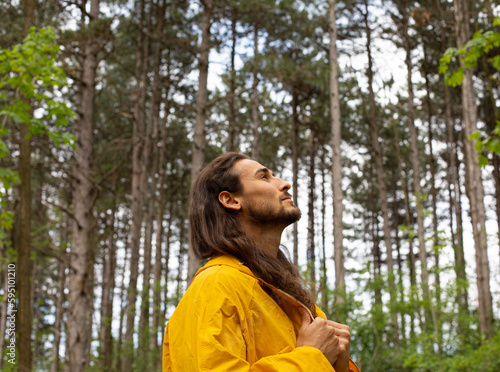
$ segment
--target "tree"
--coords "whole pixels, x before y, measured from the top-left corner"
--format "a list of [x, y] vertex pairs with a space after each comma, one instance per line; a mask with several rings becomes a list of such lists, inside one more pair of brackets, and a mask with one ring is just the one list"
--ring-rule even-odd
[[[29, 370], [32, 368], [32, 356], [31, 331], [32, 327], [31, 294], [31, 275], [32, 271], [31, 254], [31, 137], [28, 123], [21, 123], [20, 128], [20, 147], [19, 164], [20, 188], [20, 196], [19, 215], [15, 237], [16, 248], [18, 253], [18, 268], [19, 276], [18, 280], [19, 302], [19, 316], [18, 320], [19, 344], [19, 353], [24, 356], [20, 361], [19, 368]], [[34, 0], [23, 0], [24, 26], [24, 36], [27, 36], [30, 28], [34, 25], [34, 16], [35, 4]], [[30, 98], [23, 96], [23, 102], [30, 107]]]
[[93, 210], [96, 194], [95, 185], [93, 179], [93, 153], [95, 109], [97, 55], [101, 48], [99, 35], [93, 33], [98, 31], [99, 7], [99, 0], [91, 0], [87, 24], [85, 14], [82, 18], [81, 31], [88, 30], [90, 34], [83, 41], [81, 47], [82, 54], [76, 106], [79, 117], [75, 126], [76, 147], [73, 166], [73, 217], [70, 262], [70, 275], [67, 329], [68, 347], [66, 351], [66, 358], [65, 371], [83, 372], [88, 364], [89, 360], [88, 352], [89, 334], [91, 327], [91, 311], [90, 295], [89, 291], [93, 291], [93, 283], [89, 283], [93, 267], [92, 252], [94, 248], [93, 235]]
[[125, 337], [125, 355], [123, 367], [123, 372], [132, 371], [134, 363], [134, 353], [133, 340], [135, 325], [137, 295], [138, 291], [137, 285], [139, 274], [140, 248], [144, 213], [144, 202], [147, 191], [148, 168], [150, 160], [151, 139], [152, 129], [146, 119], [146, 100], [149, 82], [148, 78], [151, 26], [151, 18], [147, 18], [147, 12], [152, 13], [152, 1], [141, 0], [139, 10], [139, 18], [137, 28], [137, 47], [135, 57], [135, 77], [136, 83], [134, 95], [133, 127], [132, 178], [132, 213], [131, 240], [131, 260], [129, 285], [127, 297], [127, 314]]
[[[207, 102], [208, 98], [207, 83], [208, 76], [209, 54], [211, 46], [210, 33], [212, 22], [213, 0], [202, 0], [203, 10], [201, 21], [202, 39], [199, 48], [199, 62], [198, 67], [199, 71], [197, 96], [196, 101], [196, 118], [194, 130], [194, 138], [192, 152], [191, 175], [191, 182], [194, 183], [203, 166], [205, 159], [205, 151], [206, 141], [205, 124], [207, 112]], [[194, 255], [191, 246], [188, 251], [188, 283], [190, 283], [200, 265], [200, 261]]]
[[[336, 42], [337, 38], [336, 17], [335, 12], [336, 0], [329, 0], [328, 21], [328, 29], [330, 40], [329, 58], [330, 62], [330, 102], [332, 134], [332, 184], [334, 204], [334, 253], [336, 280], [335, 279], [336, 293], [335, 300], [336, 304], [340, 305], [344, 302], [345, 296], [345, 275], [343, 239], [343, 200], [342, 181], [341, 158], [341, 128], [338, 79], [338, 63]], [[344, 319], [345, 315], [338, 314], [340, 320]]]
[[371, 39], [372, 37], [370, 26], [368, 20], [369, 13], [368, 2], [365, 0], [365, 10], [363, 14], [365, 24], [366, 42], [366, 50], [368, 58], [368, 66], [366, 73], [368, 80], [370, 114], [367, 119], [369, 124], [371, 137], [372, 155], [373, 162], [375, 166], [377, 178], [377, 182], [380, 204], [383, 220], [384, 239], [386, 250], [389, 288], [390, 296], [390, 310], [392, 314], [392, 323], [397, 341], [398, 327], [397, 318], [395, 312], [396, 297], [394, 277], [391, 229], [388, 210], [387, 193], [384, 170], [382, 159], [382, 151], [379, 138], [378, 120], [373, 83], [373, 64]]
[[[0, 109], [0, 115], [4, 116], [3, 124], [10, 120], [20, 126], [21, 141], [27, 148], [23, 156], [31, 154], [31, 147], [32, 135], [49, 135], [57, 146], [62, 143], [69, 144], [72, 140], [72, 136], [57, 129], [66, 125], [74, 113], [64, 101], [57, 97], [58, 91], [67, 85], [66, 75], [56, 62], [60, 47], [56, 43], [54, 30], [50, 28], [37, 30], [33, 28], [29, 32], [24, 42], [10, 49], [0, 50], [0, 71], [3, 75], [0, 81], [0, 88], [11, 94], [2, 94], [2, 98], [8, 98], [8, 103]], [[17, 274], [19, 278], [18, 289], [20, 298], [18, 325], [20, 353], [25, 351], [27, 358], [19, 365], [23, 368], [31, 369], [31, 324], [32, 320], [31, 309], [31, 260], [30, 256], [31, 246], [30, 240], [31, 230], [26, 231], [22, 229], [30, 226], [31, 211], [30, 206], [32, 198], [31, 193], [24, 195], [27, 189], [23, 188], [20, 193], [23, 197], [24, 201], [21, 207], [25, 209], [19, 212], [19, 221], [18, 234], [23, 233], [29, 237], [18, 237], [15, 241], [18, 248], [18, 269]], [[30, 185], [31, 174], [25, 163], [21, 166], [20, 173], [27, 172], [20, 178], [16, 172], [1, 169], [1, 180], [8, 190], [11, 182], [24, 182]], [[2, 227], [10, 227], [11, 215], [2, 211]], [[33, 117], [33, 111], [35, 107], [41, 109], [43, 113], [42, 117]], [[3, 146], [0, 155], [6, 156], [8, 150], [7, 145], [2, 141]], [[27, 166], [31, 168], [29, 155], [28, 158], [19, 159], [20, 163], [28, 162]], [[2, 132], [5, 136], [9, 131], [5, 128]]]
[[[490, 275], [487, 251], [486, 228], [486, 219], [484, 203], [484, 192], [479, 164], [478, 154], [470, 139], [477, 130], [477, 120], [476, 97], [474, 89], [471, 70], [465, 66], [466, 60], [460, 59], [461, 66], [459, 76], [463, 73], [462, 90], [462, 112], [464, 123], [464, 142], [466, 173], [466, 188], [471, 207], [470, 211], [476, 252], [476, 265], [479, 306], [478, 310], [480, 327], [481, 332], [487, 339], [493, 335], [493, 318], [492, 299], [490, 287]], [[470, 38], [468, 2], [461, 0], [454, 0], [454, 6], [455, 22], [458, 48], [462, 48]], [[444, 54], [449, 62], [451, 56]], [[498, 62], [500, 65], [500, 58], [496, 58]]]

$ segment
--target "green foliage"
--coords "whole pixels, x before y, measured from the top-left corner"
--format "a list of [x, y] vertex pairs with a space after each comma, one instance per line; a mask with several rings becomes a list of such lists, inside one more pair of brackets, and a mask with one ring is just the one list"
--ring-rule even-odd
[[[483, 32], [478, 31], [474, 34], [473, 38], [459, 49], [455, 48], [448, 48], [440, 60], [439, 73], [444, 74], [445, 78], [446, 84], [455, 87], [462, 84], [464, 76], [464, 68], [473, 69], [477, 66], [478, 60], [494, 49], [500, 47], [500, 32], [490, 31]], [[496, 127], [490, 135], [481, 140], [481, 133], [476, 131], [470, 135], [469, 140], [476, 140], [475, 147], [476, 151], [480, 154], [478, 158], [479, 166], [484, 167], [489, 164], [487, 157], [481, 154], [485, 150], [489, 151], [496, 154], [500, 154], [500, 123], [498, 120]], [[500, 71], [500, 55], [496, 55], [486, 60], [498, 71]], [[456, 70], [452, 71], [449, 67], [451, 63], [461, 61], [463, 66], [459, 66]], [[500, 26], [500, 21], [497, 16], [493, 22], [493, 26]]]
[[[490, 31], [483, 32], [479, 31], [474, 34], [473, 38], [460, 48], [448, 48], [440, 60], [439, 69], [439, 74], [444, 74], [445, 78], [446, 84], [455, 87], [462, 84], [464, 73], [464, 68], [471, 69], [476, 68], [479, 59], [488, 54], [492, 49], [500, 47], [500, 32]], [[487, 59], [488, 62], [492, 64], [495, 69], [500, 71], [500, 54]], [[450, 63], [460, 61], [464, 64], [455, 70], [450, 70]], [[493, 26], [500, 26], [500, 22], [497, 16], [493, 22]]]
[[[11, 49], [0, 50], [0, 72], [3, 76], [0, 80], [0, 90], [13, 89], [15, 93], [8, 103], [0, 108], [0, 114], [19, 124], [28, 124], [31, 134], [38, 134], [47, 133], [56, 144], [72, 144], [75, 140], [67, 133], [49, 130], [49, 123], [58, 128], [67, 126], [70, 118], [76, 115], [69, 105], [60, 98], [62, 89], [67, 86], [67, 78], [65, 72], [57, 63], [58, 54], [60, 50], [55, 38], [55, 32], [52, 28], [42, 29], [32, 28], [23, 43], [16, 45]], [[36, 105], [31, 106], [26, 99], [33, 99]], [[30, 112], [37, 109], [34, 115]]]
[[485, 138], [481, 139], [481, 133], [478, 131], [472, 132], [468, 139], [476, 141], [475, 146], [476, 151], [480, 154], [478, 158], [479, 164], [480, 167], [484, 167], [489, 164], [488, 158], [481, 154], [484, 150], [489, 151], [495, 154], [500, 154], [500, 121], [497, 121], [497, 124], [495, 128], [492, 132], [490, 136], [486, 136]]
[[[0, 97], [2, 104], [0, 108], [0, 117], [3, 117], [0, 129], [0, 159], [5, 158], [9, 153], [9, 148], [7, 144], [2, 138], [8, 136], [10, 132], [6, 125], [8, 121], [21, 125], [29, 125], [30, 136], [45, 134], [50, 137], [55, 144], [74, 145], [74, 137], [70, 134], [56, 129], [67, 126], [69, 119], [76, 115], [69, 105], [61, 97], [61, 92], [67, 85], [67, 77], [63, 70], [58, 64], [58, 55], [61, 47], [56, 43], [55, 32], [52, 28], [40, 29], [32, 28], [23, 43], [16, 45], [9, 49], [0, 49]], [[10, 169], [0, 168], [0, 206], [5, 207], [5, 194], [14, 184], [21, 183], [18, 174]], [[0, 231], [12, 229], [12, 213], [3, 211], [0, 215]], [[0, 233], [0, 239], [4, 238], [4, 231]]]

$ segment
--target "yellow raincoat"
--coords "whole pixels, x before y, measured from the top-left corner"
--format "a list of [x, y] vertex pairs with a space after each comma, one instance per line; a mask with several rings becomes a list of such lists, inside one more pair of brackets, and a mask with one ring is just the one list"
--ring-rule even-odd
[[[297, 307], [306, 307], [287, 294], [255, 277], [252, 272], [235, 258], [227, 256], [219, 256], [212, 259], [199, 271], [168, 322], [163, 345], [163, 371], [184, 372], [202, 371], [269, 372], [275, 371], [292, 372], [312, 371], [316, 372], [325, 371], [334, 372], [334, 369], [319, 349], [312, 347], [296, 347], [296, 335], [301, 324], [301, 317]], [[358, 367], [350, 360], [350, 371], [359, 372]], [[317, 307], [317, 315], [325, 318], [324, 313]]]

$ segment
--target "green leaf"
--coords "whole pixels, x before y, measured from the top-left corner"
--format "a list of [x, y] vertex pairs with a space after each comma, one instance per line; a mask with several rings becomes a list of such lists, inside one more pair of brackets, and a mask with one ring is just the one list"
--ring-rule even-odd
[[451, 76], [448, 76], [446, 80], [446, 83], [454, 87], [459, 86], [461, 85], [464, 77], [464, 70], [461, 66], [459, 69], [451, 74]]
[[498, 138], [492, 138], [494, 139], [489, 139], [489, 140], [485, 145], [484, 147], [488, 150], [496, 154], [500, 154], [500, 142]]
[[483, 148], [483, 142], [479, 140], [475, 143], [474, 147], [477, 152], [482, 152]]
[[479, 139], [481, 135], [481, 133], [477, 130], [475, 131], [469, 135], [469, 140], [479, 140]]
[[492, 132], [495, 136], [496, 135], [500, 136], [500, 121], [495, 122], [497, 123], [497, 124], [495, 128]]
[[493, 66], [496, 70], [500, 71], [500, 55], [493, 57], [488, 60]]
[[481, 155], [479, 155], [478, 158], [479, 167], [482, 168], [483, 168], [489, 164], [488, 160], [485, 156]]

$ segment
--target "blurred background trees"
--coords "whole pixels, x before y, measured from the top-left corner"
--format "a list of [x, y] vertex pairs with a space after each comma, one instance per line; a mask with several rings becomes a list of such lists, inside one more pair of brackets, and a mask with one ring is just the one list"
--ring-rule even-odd
[[[0, 2], [0, 345], [2, 370], [37, 371], [140, 371], [161, 369], [161, 344], [166, 323], [200, 263], [190, 255], [186, 209], [190, 183], [204, 165], [220, 153], [231, 150], [247, 153], [290, 182], [304, 218], [283, 235], [287, 252], [307, 278], [319, 304], [332, 319], [346, 322], [352, 329], [352, 357], [364, 371], [496, 371], [500, 368], [498, 319], [500, 315], [500, 197], [499, 90], [500, 50], [498, 6], [487, 0], [369, 0], [135, 1], [25, 1]], [[7, 362], [8, 265], [14, 263], [17, 271], [17, 365]], [[24, 47], [25, 58], [14, 57]]]

